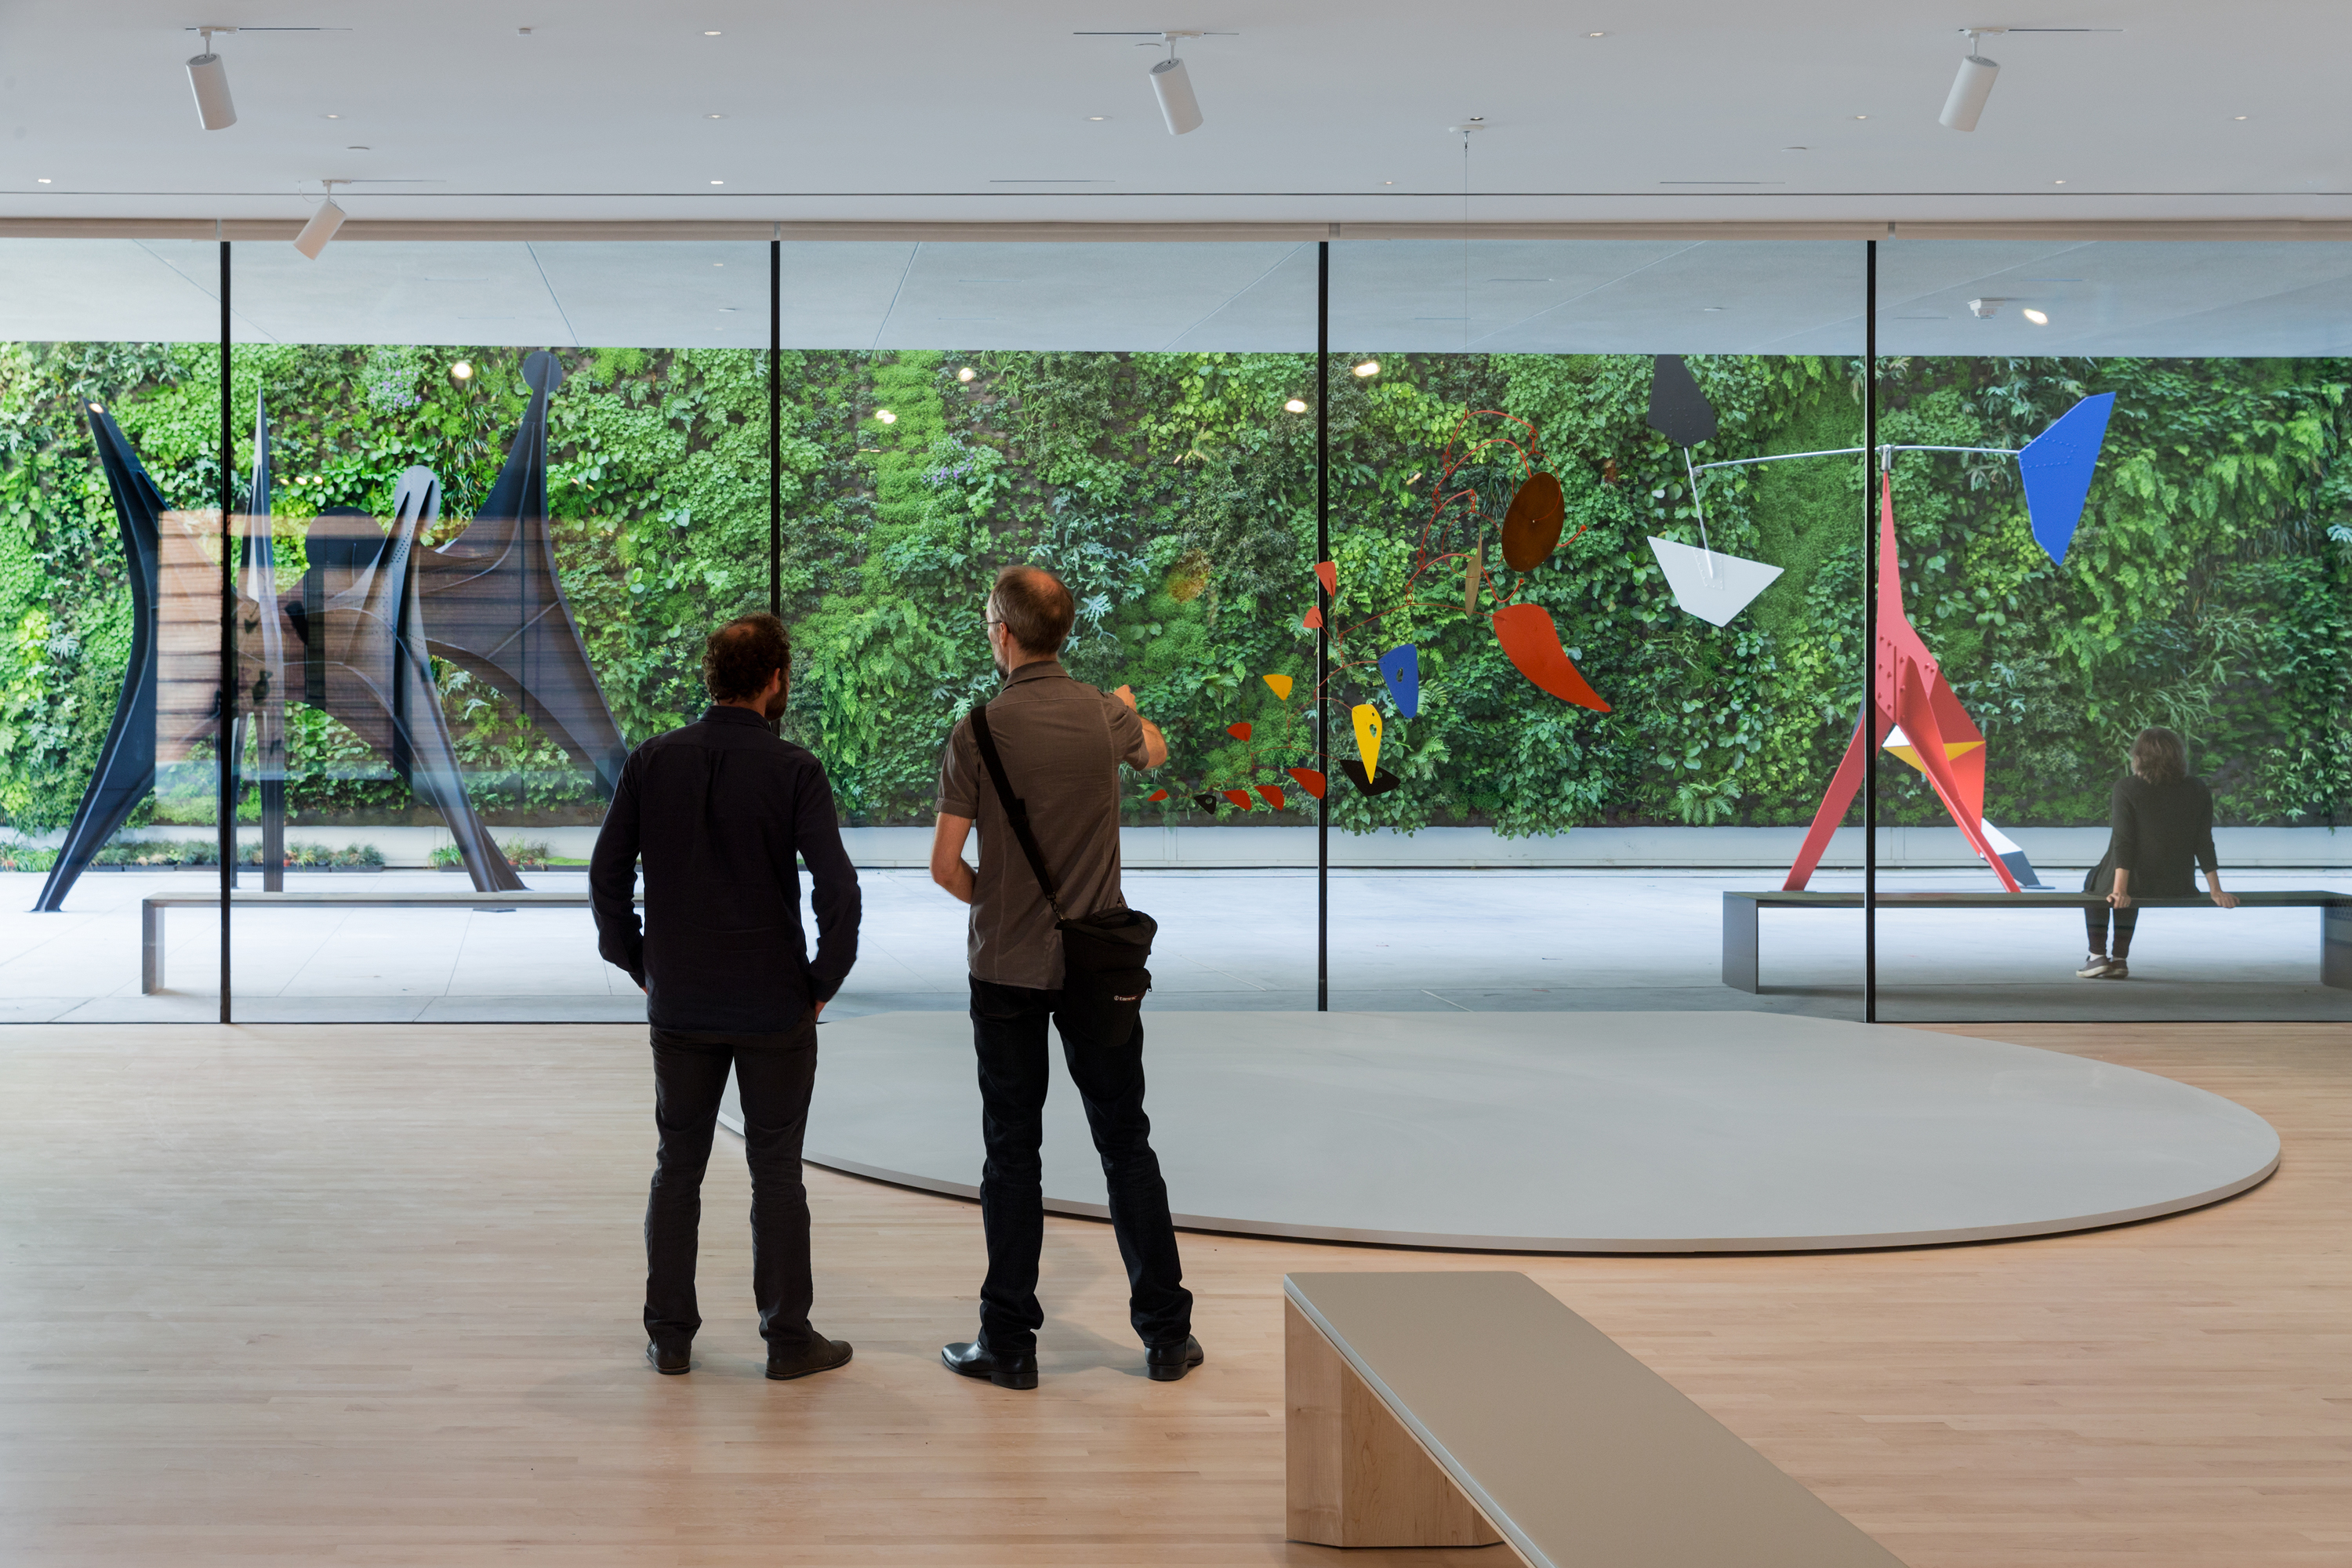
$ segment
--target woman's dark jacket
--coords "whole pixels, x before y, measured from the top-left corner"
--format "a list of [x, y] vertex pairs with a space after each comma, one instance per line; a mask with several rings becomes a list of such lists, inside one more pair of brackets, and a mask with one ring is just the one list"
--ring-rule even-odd
[[2212, 831], [2212, 798], [2207, 784], [2192, 777], [2157, 783], [2128, 773], [2115, 785], [2111, 805], [2111, 840], [2105, 856], [2085, 879], [2084, 891], [2105, 894], [2113, 890], [2113, 872], [2119, 868], [2131, 872], [2126, 890], [2134, 898], [2189, 897], [2198, 893], [2191, 867], [2200, 865], [2210, 878], [2218, 869]]

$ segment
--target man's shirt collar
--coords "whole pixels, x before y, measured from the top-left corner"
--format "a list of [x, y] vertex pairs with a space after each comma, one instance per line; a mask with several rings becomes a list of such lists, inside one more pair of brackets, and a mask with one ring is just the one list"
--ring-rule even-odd
[[1057, 659], [1051, 658], [1025, 664], [1016, 668], [1004, 678], [1002, 684], [1006, 687], [1028, 680], [1056, 678], [1068, 679], [1067, 673]]

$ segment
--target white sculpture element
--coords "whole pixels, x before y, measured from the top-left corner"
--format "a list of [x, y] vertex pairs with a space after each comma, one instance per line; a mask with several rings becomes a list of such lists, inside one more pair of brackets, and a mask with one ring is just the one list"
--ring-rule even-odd
[[1654, 537], [1648, 540], [1678, 607], [1717, 626], [1725, 626], [1783, 573], [1780, 567]]

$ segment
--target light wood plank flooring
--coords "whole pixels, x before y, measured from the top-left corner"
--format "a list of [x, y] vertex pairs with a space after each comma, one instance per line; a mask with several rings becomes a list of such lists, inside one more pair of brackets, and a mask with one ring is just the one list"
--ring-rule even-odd
[[[1205, 1237], [1184, 1241], [1209, 1365], [1173, 1386], [1143, 1380], [1108, 1227], [1048, 1221], [1043, 1389], [1018, 1394], [950, 1377], [934, 1361], [940, 1342], [970, 1334], [982, 1254], [973, 1206], [813, 1171], [820, 1326], [858, 1346], [846, 1371], [783, 1385], [762, 1381], [747, 1289], [746, 1181], [733, 1144], [714, 1159], [702, 1253], [706, 1326], [690, 1377], [660, 1379], [638, 1359], [639, 1216], [651, 1143], [643, 1036], [625, 1028], [18, 1028], [0, 1035], [0, 1563], [1091, 1564], [1367, 1563], [1370, 1558], [1283, 1542], [1280, 1277], [1287, 1268], [1523, 1268], [1916, 1568], [2341, 1564], [2352, 1561], [2352, 1029], [2340, 1025], [1973, 1028], [2168, 1074], [2247, 1103], [2284, 1134], [2282, 1172], [2251, 1194], [2193, 1215], [2075, 1237], [1895, 1253], [1806, 1257], [1500, 1259]], [[1381, 1568], [1506, 1562], [1494, 1549], [1378, 1554]]]

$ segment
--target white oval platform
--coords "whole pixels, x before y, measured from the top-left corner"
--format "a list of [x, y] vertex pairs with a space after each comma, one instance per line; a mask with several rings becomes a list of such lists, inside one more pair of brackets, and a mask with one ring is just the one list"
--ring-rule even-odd
[[[1917, 1245], [2042, 1235], [2150, 1217], [2209, 1204], [2259, 1184], [2278, 1163], [2279, 1140], [2267, 1122], [2230, 1100], [2154, 1075], [2026, 1047], [1913, 1030], [1762, 1013], [1349, 1014], [1156, 1012], [1147, 1015], [1148, 1112], [1179, 1226], [1199, 1229], [1423, 1247], [1616, 1253], [1797, 1250]], [[944, 1193], [974, 1196], [982, 1152], [969, 1020], [961, 1013], [889, 1013], [825, 1024], [806, 1147], [813, 1163]], [[1102, 1177], [1056, 1042], [1044, 1155], [1048, 1208], [1097, 1218], [1105, 1214]]]

